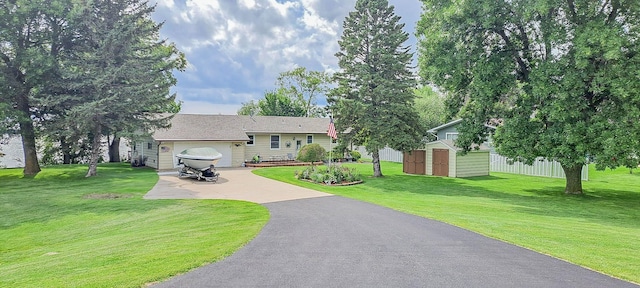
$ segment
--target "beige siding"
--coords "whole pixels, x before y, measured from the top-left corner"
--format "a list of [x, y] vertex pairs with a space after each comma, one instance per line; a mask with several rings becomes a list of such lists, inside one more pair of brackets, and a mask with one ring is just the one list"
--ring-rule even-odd
[[456, 177], [456, 151], [452, 150], [447, 146], [441, 143], [433, 143], [426, 145], [426, 159], [425, 163], [426, 167], [425, 172], [426, 170], [426, 175], [433, 175], [433, 167], [432, 163], [433, 155], [433, 149], [449, 149], [449, 177]]
[[[156, 168], [156, 170], [158, 166], [157, 151], [158, 147], [153, 139], [149, 138], [147, 139], [139, 140], [134, 142], [132, 149], [132, 161], [136, 159], [140, 156], [146, 159], [145, 165], [149, 167]], [[149, 143], [151, 143], [151, 149], [149, 149]]]
[[463, 177], [484, 176], [489, 175], [490, 162], [489, 157], [489, 151], [484, 152], [470, 152], [463, 156], [457, 156], [457, 170], [456, 177]]
[[232, 164], [231, 162], [232, 167], [241, 167], [245, 160], [249, 160], [245, 158], [245, 151], [246, 143], [240, 142], [233, 142], [232, 145]]
[[[144, 142], [145, 154], [146, 157], [148, 157], [145, 163], [146, 166], [158, 169], [158, 149], [157, 142], [154, 141], [150, 139], [148, 139], [148, 140]], [[149, 144], [151, 148], [150, 150], [149, 148]]]
[[173, 157], [174, 153], [174, 147], [173, 142], [161, 142], [159, 145], [160, 152], [158, 153], [159, 157], [158, 161], [159, 165], [157, 169], [161, 170], [172, 169], [174, 168], [174, 162]]
[[[297, 140], [301, 141], [301, 147], [307, 144], [307, 135], [313, 135], [313, 143], [317, 143], [319, 144], [328, 151], [330, 144], [330, 137], [324, 134], [276, 134], [278, 133], [270, 134], [258, 134], [246, 133], [249, 135], [254, 135], [254, 145], [252, 146], [247, 145], [244, 150], [244, 156], [246, 160], [252, 159], [254, 155], [260, 155], [263, 160], [268, 160], [274, 157], [287, 158], [290, 154], [294, 159], [297, 155], [298, 150], [296, 146]], [[270, 144], [270, 135], [280, 135], [280, 149], [271, 149]], [[332, 144], [333, 146], [338, 144]]]

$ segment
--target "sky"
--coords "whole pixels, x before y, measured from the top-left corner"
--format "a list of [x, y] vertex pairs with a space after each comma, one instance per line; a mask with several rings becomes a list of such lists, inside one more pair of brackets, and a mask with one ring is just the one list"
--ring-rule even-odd
[[[339, 50], [338, 41], [342, 35], [342, 26], [344, 19], [354, 8], [356, 0], [154, 0], [156, 9], [152, 17], [155, 21], [164, 23], [160, 32], [162, 38], [174, 43], [185, 55], [189, 64], [185, 72], [175, 71], [178, 84], [172, 89], [183, 103], [181, 113], [234, 115], [243, 103], [263, 98], [264, 92], [276, 88], [276, 79], [280, 73], [304, 66], [308, 70], [332, 72], [339, 70], [335, 55]], [[416, 52], [415, 27], [421, 12], [421, 3], [417, 0], [389, 0], [389, 4], [394, 6], [396, 15], [400, 16], [410, 37], [405, 44], [410, 45], [412, 51]], [[319, 104], [324, 103], [324, 99], [319, 99]]]

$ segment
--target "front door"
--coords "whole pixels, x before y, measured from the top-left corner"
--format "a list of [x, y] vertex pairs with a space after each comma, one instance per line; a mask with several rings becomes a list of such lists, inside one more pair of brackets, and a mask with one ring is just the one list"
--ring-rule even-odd
[[432, 176], [440, 176], [449, 177], [449, 149], [433, 149], [432, 166]]
[[296, 151], [298, 151], [301, 147], [301, 140], [296, 140]]

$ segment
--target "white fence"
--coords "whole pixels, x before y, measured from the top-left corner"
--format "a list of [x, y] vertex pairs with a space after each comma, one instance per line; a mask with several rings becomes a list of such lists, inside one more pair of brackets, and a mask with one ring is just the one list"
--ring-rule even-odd
[[[536, 176], [559, 178], [565, 178], [565, 174], [560, 164], [555, 161], [549, 161], [543, 158], [540, 158], [533, 163], [533, 165], [526, 165], [521, 162], [515, 162], [511, 165], [507, 163], [507, 157], [496, 154], [490, 154], [490, 172], [499, 172], [517, 174]], [[581, 177], [582, 180], [588, 180], [588, 167], [585, 165], [582, 170]]]
[[[385, 148], [379, 151], [380, 160], [382, 161], [386, 161], [402, 163], [403, 161], [403, 154], [401, 151], [397, 151], [392, 149], [388, 147], [385, 147]], [[367, 153], [367, 152], [364, 146], [359, 146], [354, 149], [362, 154], [362, 157], [367, 158], [372, 158], [371, 154]]]
[[[531, 165], [526, 165], [521, 162], [515, 162], [511, 165], [507, 163], [507, 158], [498, 154], [490, 154], [490, 172], [497, 172], [535, 176], [558, 178], [565, 178], [565, 174], [559, 162], [553, 161], [549, 161], [542, 158], [538, 159]], [[381, 161], [397, 162], [402, 163], [403, 161], [403, 153], [387, 147], [379, 151]], [[371, 158], [370, 154], [366, 152], [365, 146], [359, 146], [354, 149], [361, 153], [364, 158]], [[588, 179], [588, 167], [585, 165], [582, 170], [581, 175], [581, 179], [587, 181]]]

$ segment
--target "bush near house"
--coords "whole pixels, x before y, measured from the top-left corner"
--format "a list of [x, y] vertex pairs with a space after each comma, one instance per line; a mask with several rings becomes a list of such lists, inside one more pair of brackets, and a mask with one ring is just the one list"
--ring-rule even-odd
[[314, 162], [321, 161], [325, 159], [326, 151], [323, 147], [316, 143], [308, 144], [302, 147], [297, 156], [296, 160], [303, 162]]
[[351, 156], [353, 161], [358, 161], [361, 157], [361, 153], [357, 151], [354, 150], [349, 152]]
[[337, 161], [345, 159], [347, 160], [358, 161], [361, 157], [361, 153], [355, 150], [350, 151], [350, 150], [345, 147], [340, 146], [336, 146], [332, 151], [332, 156], [331, 154], [332, 161], [339, 162]]

